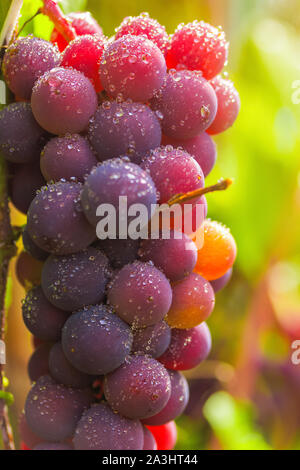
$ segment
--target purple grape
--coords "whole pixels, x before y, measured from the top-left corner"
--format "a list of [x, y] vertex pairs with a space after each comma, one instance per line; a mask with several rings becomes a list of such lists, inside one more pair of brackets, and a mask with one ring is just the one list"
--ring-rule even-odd
[[52, 442], [62, 441], [70, 437], [74, 434], [76, 426], [84, 411], [90, 406], [91, 400], [91, 394], [85, 391], [69, 388], [57, 383], [49, 376], [41, 376], [31, 389], [27, 397], [25, 405], [25, 414], [27, 423], [34, 433], [44, 440]]
[[35, 197], [37, 192], [40, 188], [44, 186], [45, 181], [41, 173], [40, 168], [38, 164], [26, 164], [24, 165], [20, 165], [16, 168], [15, 173], [12, 180], [11, 192], [11, 196], [12, 202], [17, 209], [24, 214], [26, 214], [29, 208], [31, 203]]
[[197, 162], [200, 166], [203, 172], [205, 177], [210, 173], [214, 166], [216, 161], [217, 153], [216, 145], [211, 137], [206, 132], [202, 132], [202, 133], [190, 139], [186, 140], [179, 140], [164, 136], [163, 135], [162, 142], [163, 145], [170, 145], [176, 148], [181, 148], [187, 152], [194, 157]]
[[83, 389], [89, 387], [94, 379], [94, 377], [90, 375], [85, 374], [74, 368], [71, 364], [66, 358], [62, 348], [61, 343], [57, 343], [52, 346], [49, 356], [49, 368], [51, 376], [58, 382], [68, 387], [78, 388]]
[[167, 324], [163, 321], [162, 321], [152, 326], [149, 326], [143, 329], [133, 330], [133, 340], [132, 353], [136, 353], [141, 354], [148, 355], [156, 358], [160, 356], [165, 352], [169, 345], [171, 340], [171, 330]]
[[104, 391], [105, 397], [113, 410], [118, 412], [124, 416], [133, 419], [144, 419], [160, 412], [166, 406], [171, 394], [171, 382], [167, 371], [159, 362], [154, 359], [147, 356], [131, 356], [126, 359], [125, 363], [116, 370], [105, 377], [104, 386]]
[[120, 317], [135, 328], [140, 328], [152, 325], [162, 320], [168, 312], [172, 302], [172, 290], [170, 284], [165, 275], [150, 263], [144, 263], [137, 261], [134, 263], [124, 266], [114, 277], [108, 291], [108, 301], [114, 308]]
[[0, 150], [2, 154], [8, 161], [20, 164], [31, 162], [34, 160], [38, 160], [41, 151], [46, 142], [46, 132], [39, 126], [35, 120], [29, 103], [21, 102], [13, 103], [4, 108], [0, 112]]
[[221, 278], [211, 281], [210, 282], [215, 294], [227, 286], [227, 285], [230, 281], [232, 276], [232, 268], [230, 268]]
[[35, 118], [42, 128], [53, 134], [79, 133], [85, 130], [88, 126], [90, 119], [96, 111], [97, 107], [97, 95], [89, 79], [75, 69], [69, 69], [57, 67], [44, 74], [36, 83], [33, 89], [31, 100], [32, 110]]
[[151, 205], [156, 203], [156, 189], [150, 176], [136, 164], [130, 163], [118, 158], [110, 160], [107, 160], [92, 170], [85, 182], [81, 196], [82, 207], [87, 218], [91, 224], [97, 225], [98, 219], [96, 212], [99, 205], [104, 204], [110, 204], [115, 208], [118, 222], [117, 227], [117, 232], [120, 227], [127, 229], [128, 224], [135, 217], [127, 217], [119, 212], [119, 196], [127, 197], [127, 203], [128, 207], [134, 204], [143, 204], [146, 208], [148, 212], [148, 219], [151, 215]]
[[166, 75], [166, 63], [163, 54], [155, 44], [144, 36], [138, 36], [126, 35], [116, 40], [108, 43], [104, 51], [100, 65], [100, 76], [101, 82], [104, 88], [111, 96], [116, 97], [121, 94], [124, 99], [129, 98], [135, 101], [148, 101], [161, 86]]
[[208, 357], [211, 347], [211, 335], [208, 326], [204, 322], [201, 324], [194, 328], [185, 330], [177, 329], [172, 329], [172, 336], [170, 345], [166, 352], [158, 359], [166, 368], [174, 370], [187, 370], [195, 367]]
[[182, 414], [184, 410], [187, 405], [189, 398], [189, 389], [187, 381], [183, 375], [179, 372], [175, 371], [169, 371], [169, 373], [171, 384], [171, 394], [169, 399], [167, 403], [163, 409], [157, 414], [147, 419], [143, 420], [143, 423], [151, 426], [157, 426], [165, 424], [175, 419]]
[[19, 434], [22, 442], [30, 449], [31, 449], [41, 442], [41, 438], [38, 437], [29, 427], [26, 421], [25, 415], [23, 411], [22, 413], [19, 422]]
[[43, 265], [41, 261], [35, 259], [31, 255], [24, 251], [22, 251], [18, 256], [16, 263], [15, 268], [16, 275], [19, 282], [26, 290], [26, 291], [30, 289], [35, 286], [39, 286], [41, 283], [41, 277], [42, 269]]
[[61, 255], [70, 254], [84, 249], [94, 241], [96, 237], [95, 230], [88, 223], [82, 211], [80, 203], [80, 195], [82, 188], [81, 183], [59, 182], [42, 188], [31, 203], [28, 213], [27, 225], [28, 233], [35, 243], [42, 249], [51, 253]]
[[141, 260], [145, 262], [152, 261], [156, 267], [163, 271], [168, 279], [173, 282], [181, 280], [194, 270], [197, 260], [197, 248], [195, 244], [186, 234], [172, 231], [170, 231], [170, 238], [165, 240], [162, 236], [158, 239], [152, 239], [142, 240], [139, 252]]
[[69, 444], [61, 443], [54, 443], [48, 442], [44, 442], [39, 444], [38, 444], [31, 450], [38, 451], [44, 451], [42, 450], [50, 451], [73, 450], [75, 450]]
[[19, 39], [13, 43], [7, 48], [3, 61], [3, 72], [4, 78], [8, 86], [17, 97], [26, 100], [30, 99], [33, 87], [37, 79], [47, 71], [60, 64], [61, 57], [57, 48], [49, 42], [32, 36], [28, 36]]
[[178, 71], [172, 70], [167, 76], [163, 87], [159, 90], [151, 101], [151, 106], [154, 111], [160, 113], [163, 133], [167, 136], [177, 139], [189, 139], [208, 129], [216, 116], [218, 103], [215, 92], [213, 88], [208, 81], [204, 79], [201, 72], [185, 70]]
[[139, 103], [110, 101], [105, 101], [99, 107], [91, 122], [88, 133], [89, 139], [97, 155], [98, 161], [103, 161], [112, 158], [122, 156], [127, 156], [135, 163], [140, 163], [141, 159], [145, 155], [151, 150], [159, 146], [161, 141], [161, 131], [160, 124], [156, 116], [149, 107], [144, 104]]
[[50, 343], [43, 343], [34, 351], [29, 360], [28, 365], [28, 373], [31, 383], [37, 381], [41, 376], [49, 374], [49, 354], [52, 344]]
[[102, 301], [105, 293], [105, 289], [110, 273], [107, 257], [100, 251], [94, 248], [90, 247], [87, 249], [74, 254], [63, 256], [57, 256], [51, 255], [45, 262], [42, 273], [42, 286], [44, 293], [49, 301], [56, 307], [66, 311], [74, 311], [82, 308], [85, 306], [98, 303]]
[[62, 345], [64, 353], [73, 366], [77, 369], [85, 373], [92, 375], [102, 375], [112, 371], [121, 365], [130, 351], [132, 344], [132, 334], [128, 326], [106, 306], [101, 304], [96, 306], [90, 307], [73, 314], [68, 320], [65, 325], [62, 332]]
[[24, 322], [29, 331], [35, 336], [45, 341], [50, 341], [54, 342], [59, 340], [61, 335], [61, 330], [69, 314], [55, 307], [48, 301], [40, 287], [33, 287], [27, 294], [23, 302], [22, 309]]
[[99, 240], [94, 244], [95, 248], [99, 249], [106, 254], [109, 260], [112, 267], [116, 269], [119, 269], [125, 265], [132, 262], [138, 258], [139, 240], [125, 239], [110, 239], [108, 238], [104, 240]]
[[92, 406], [89, 410], [84, 413], [77, 426], [73, 442], [76, 450], [142, 450], [144, 437], [143, 432], [143, 428], [140, 422], [136, 420], [130, 420], [112, 411], [108, 404], [104, 403], [100, 403]]
[[144, 445], [143, 450], [153, 450], [151, 451], [157, 450], [157, 444], [153, 435], [150, 431], [146, 426], [143, 426], [144, 436]]
[[41, 249], [34, 243], [29, 234], [26, 225], [22, 233], [22, 240], [25, 251], [37, 260], [41, 261], [45, 261], [49, 255], [50, 254]]
[[97, 163], [97, 160], [88, 143], [87, 139], [77, 134], [68, 134], [64, 136], [52, 138], [45, 146], [41, 154], [40, 164], [42, 173], [46, 181], [58, 181], [62, 179], [69, 180], [76, 180], [83, 182], [85, 177]]

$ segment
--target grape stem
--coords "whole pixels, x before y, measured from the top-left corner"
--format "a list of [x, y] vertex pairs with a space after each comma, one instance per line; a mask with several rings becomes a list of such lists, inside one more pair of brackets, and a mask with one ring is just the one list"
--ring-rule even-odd
[[56, 0], [43, 0], [43, 5], [40, 10], [44, 15], [48, 16], [50, 20], [54, 23], [55, 27], [60, 34], [65, 38], [65, 40], [69, 42], [76, 38], [76, 33], [70, 22], [63, 13]]
[[23, 0], [13, 0], [9, 9], [3, 26], [0, 32], [0, 47], [1, 47], [6, 44], [9, 44], [12, 38], [19, 16], [23, 2]]
[[233, 182], [231, 179], [227, 178], [228, 179], [221, 179], [219, 182], [214, 185], [206, 187], [185, 193], [176, 194], [166, 203], [170, 206], [177, 204], [185, 203], [192, 200], [196, 198], [198, 198], [206, 194], [218, 191], [226, 190]]

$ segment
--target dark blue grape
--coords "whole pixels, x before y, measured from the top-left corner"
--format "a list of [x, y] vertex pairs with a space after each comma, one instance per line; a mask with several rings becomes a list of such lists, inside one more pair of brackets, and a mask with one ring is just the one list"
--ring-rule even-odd
[[24, 412], [22, 412], [19, 422], [19, 434], [22, 442], [30, 449], [34, 448], [37, 444], [41, 443], [41, 438], [36, 435], [28, 426]]
[[133, 419], [144, 419], [158, 413], [166, 406], [171, 394], [171, 382], [167, 370], [156, 360], [147, 356], [130, 356], [126, 360], [119, 368], [105, 377], [104, 386], [104, 394], [111, 408], [124, 416]]
[[108, 404], [103, 403], [92, 406], [89, 410], [84, 413], [77, 426], [73, 441], [76, 450], [142, 450], [144, 439], [143, 428], [140, 422], [136, 420], [130, 420], [112, 411]]
[[156, 116], [147, 105], [139, 103], [110, 101], [106, 101], [101, 104], [92, 120], [89, 128], [88, 135], [90, 141], [97, 154], [98, 160], [102, 161], [116, 157], [123, 156], [127, 156], [135, 163], [139, 163], [142, 157], [147, 154], [150, 150], [159, 146], [161, 141], [161, 131], [160, 124]]
[[88, 223], [82, 211], [79, 198], [82, 188], [81, 183], [59, 182], [42, 188], [31, 203], [28, 213], [27, 228], [30, 236], [37, 245], [44, 250], [54, 254], [63, 255], [77, 252], [85, 248], [95, 240], [96, 236], [95, 231]]
[[24, 165], [19, 165], [16, 169], [12, 180], [11, 189], [11, 198], [12, 202], [17, 209], [24, 214], [26, 214], [29, 208], [31, 203], [35, 197], [37, 192], [45, 183], [45, 179], [41, 173], [40, 168], [38, 164], [26, 164]]
[[49, 354], [52, 344], [50, 343], [44, 343], [39, 346], [33, 353], [30, 358], [28, 364], [28, 373], [31, 383], [37, 381], [41, 376], [49, 374]]
[[41, 261], [35, 259], [31, 255], [24, 251], [22, 251], [18, 256], [15, 267], [16, 273], [17, 278], [20, 284], [27, 290], [32, 288], [41, 284], [41, 277], [42, 269], [43, 265]]
[[45, 341], [50, 341], [54, 342], [59, 340], [61, 335], [61, 330], [69, 314], [55, 307], [48, 301], [40, 287], [35, 287], [27, 293], [22, 305], [23, 319], [26, 326], [31, 333], [37, 337]]
[[52, 304], [61, 309], [72, 312], [85, 306], [98, 303], [104, 299], [105, 289], [110, 273], [107, 257], [100, 251], [92, 247], [91, 247], [77, 253], [64, 256], [57, 256], [51, 255], [45, 262], [42, 273], [42, 288], [47, 298]]
[[29, 426], [42, 440], [53, 442], [59, 442], [71, 437], [74, 434], [76, 426], [84, 411], [90, 406], [91, 400], [91, 394], [85, 391], [69, 388], [57, 383], [49, 376], [41, 376], [31, 389], [27, 397], [25, 405], [25, 412], [26, 420]]
[[39, 444], [38, 444], [31, 450], [38, 451], [42, 451], [44, 450], [49, 451], [54, 450], [52, 451], [70, 450], [74, 450], [71, 445], [62, 443], [54, 443], [48, 442], [44, 442]]
[[45, 261], [49, 255], [50, 254], [40, 248], [34, 243], [29, 234], [26, 225], [22, 233], [22, 240], [25, 251], [30, 255], [37, 260], [41, 261]]
[[108, 238], [104, 240], [99, 240], [94, 244], [95, 248], [99, 249], [106, 254], [109, 260], [112, 267], [116, 269], [119, 269], [125, 265], [132, 262], [138, 258], [139, 240], [125, 239], [110, 239]]
[[124, 362], [125, 358], [129, 353], [132, 345], [132, 334], [129, 327], [105, 305], [98, 305], [96, 306], [87, 308], [72, 315], [65, 324], [62, 334], [62, 344], [63, 350], [67, 358], [75, 368], [85, 373], [93, 375], [100, 375], [105, 374], [117, 368]]
[[155, 358], [159, 357], [165, 352], [169, 345], [171, 340], [171, 330], [167, 324], [163, 321], [151, 326], [141, 329], [133, 330], [133, 340], [132, 353], [137, 353], [151, 356]]

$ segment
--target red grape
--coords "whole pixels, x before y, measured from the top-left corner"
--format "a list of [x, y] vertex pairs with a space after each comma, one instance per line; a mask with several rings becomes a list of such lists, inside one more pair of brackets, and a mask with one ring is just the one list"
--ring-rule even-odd
[[176, 444], [177, 436], [177, 430], [175, 422], [173, 421], [168, 423], [160, 426], [147, 426], [147, 427], [153, 435], [157, 443], [157, 450], [172, 450]]
[[210, 82], [215, 91], [217, 97], [218, 103], [218, 108], [216, 116], [214, 120], [208, 129], [207, 132], [212, 135], [214, 134], [218, 134], [225, 131], [233, 125], [239, 113], [241, 104], [239, 94], [231, 81], [218, 76]]

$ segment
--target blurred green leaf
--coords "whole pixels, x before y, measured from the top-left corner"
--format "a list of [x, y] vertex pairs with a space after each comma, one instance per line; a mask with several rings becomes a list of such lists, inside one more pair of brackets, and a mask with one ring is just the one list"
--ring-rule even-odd
[[251, 409], [245, 404], [239, 402], [226, 392], [221, 391], [214, 394], [206, 401], [203, 410], [204, 415], [213, 429], [216, 436], [225, 450], [270, 450], [271, 448], [267, 443], [262, 435], [256, 428]]
[[10, 7], [11, 1], [12, 0], [1, 0], [0, 5], [0, 31], [1, 33], [7, 14]]
[[87, 4], [87, 0], [61, 0], [59, 3], [66, 14], [73, 12], [82, 11], [86, 9]]

